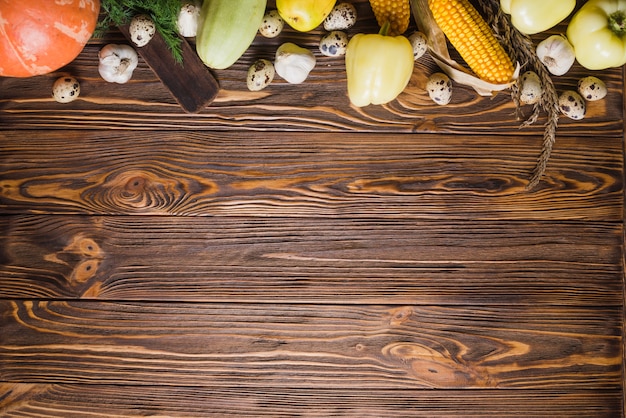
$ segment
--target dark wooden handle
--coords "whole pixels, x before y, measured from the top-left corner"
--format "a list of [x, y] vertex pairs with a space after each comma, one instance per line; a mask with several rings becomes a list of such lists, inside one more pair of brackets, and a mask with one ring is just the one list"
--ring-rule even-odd
[[[219, 84], [208, 68], [202, 62], [190, 44], [183, 38], [181, 44], [183, 60], [182, 64], [175, 61], [162, 36], [157, 32], [152, 40], [145, 46], [136, 48], [137, 52], [145, 61], [169, 90], [186, 113], [197, 113], [212, 102], [219, 92]], [[120, 26], [120, 30], [131, 43], [128, 25]]]

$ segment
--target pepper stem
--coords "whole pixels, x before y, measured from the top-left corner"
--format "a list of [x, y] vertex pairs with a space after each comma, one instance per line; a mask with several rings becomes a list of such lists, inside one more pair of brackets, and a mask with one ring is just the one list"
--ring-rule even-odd
[[626, 14], [621, 10], [619, 10], [609, 15], [608, 24], [612, 32], [619, 36], [625, 35], [626, 31]]
[[388, 33], [390, 28], [390, 23], [387, 19], [382, 26], [379, 32], [379, 35], [386, 36], [387, 36]]

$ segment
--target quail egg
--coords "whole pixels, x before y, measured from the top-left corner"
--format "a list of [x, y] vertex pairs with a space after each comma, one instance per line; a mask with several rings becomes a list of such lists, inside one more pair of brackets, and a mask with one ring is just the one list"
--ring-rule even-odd
[[134, 44], [139, 47], [145, 46], [154, 37], [156, 30], [156, 26], [153, 20], [149, 16], [142, 14], [132, 17], [129, 27], [129, 31], [131, 39]]
[[348, 41], [348, 37], [346, 33], [341, 31], [332, 31], [322, 37], [320, 41], [319, 48], [321, 53], [326, 56], [334, 57], [341, 56], [345, 55], [347, 49]]
[[421, 57], [427, 52], [428, 46], [427, 40], [426, 36], [422, 33], [418, 31], [412, 33], [408, 38], [413, 48], [414, 56], [414, 60], [418, 60]]
[[429, 77], [426, 85], [426, 89], [428, 93], [430, 98], [436, 103], [440, 105], [445, 105], [449, 103], [451, 99], [452, 93], [452, 83], [450, 79], [447, 75], [443, 73], [438, 72], [433, 74]]
[[520, 102], [523, 104], [528, 104], [528, 105], [537, 103], [541, 98], [543, 94], [543, 90], [541, 82], [539, 76], [535, 72], [531, 71], [527, 71], [521, 76], [519, 80], [520, 86]]
[[284, 27], [284, 21], [279, 14], [277, 10], [271, 10], [266, 12], [264, 16], [261, 24], [259, 28], [259, 32], [263, 37], [270, 38], [274, 38], [278, 36], [282, 31]]
[[584, 118], [586, 110], [585, 100], [575, 91], [571, 90], [567, 90], [559, 96], [558, 104], [561, 111], [564, 115], [571, 119], [576, 120], [580, 120]]
[[54, 82], [52, 89], [52, 93], [53, 97], [57, 102], [62, 103], [68, 103], [73, 101], [79, 97], [80, 91], [80, 85], [77, 79], [73, 77], [69, 76], [65, 76], [58, 79]]
[[356, 23], [357, 17], [357, 12], [355, 6], [350, 3], [342, 2], [343, 3], [336, 4], [324, 21], [323, 26], [326, 31], [345, 30], [351, 28]]
[[264, 59], [259, 59], [254, 64], [249, 67], [247, 75], [247, 86], [250, 91], [259, 91], [265, 88], [273, 81], [275, 74], [274, 66], [271, 61]]
[[593, 76], [588, 76], [579, 80], [578, 85], [578, 90], [581, 95], [585, 100], [590, 101], [594, 101], [603, 99], [607, 93], [607, 88], [604, 82], [598, 78]]

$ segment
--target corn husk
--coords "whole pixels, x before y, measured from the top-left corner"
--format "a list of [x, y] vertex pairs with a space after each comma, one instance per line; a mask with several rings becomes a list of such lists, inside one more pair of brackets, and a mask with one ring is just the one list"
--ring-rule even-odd
[[504, 90], [511, 87], [519, 76], [520, 66], [518, 62], [514, 75], [510, 82], [503, 84], [494, 84], [481, 79], [474, 74], [468, 69], [451, 58], [449, 52], [446, 36], [437, 24], [432, 14], [428, 5], [428, 0], [411, 0], [411, 7], [413, 15], [419, 30], [426, 35], [428, 40], [429, 54], [435, 62], [451, 79], [460, 84], [472, 87], [480, 96], [492, 96], [496, 92]]

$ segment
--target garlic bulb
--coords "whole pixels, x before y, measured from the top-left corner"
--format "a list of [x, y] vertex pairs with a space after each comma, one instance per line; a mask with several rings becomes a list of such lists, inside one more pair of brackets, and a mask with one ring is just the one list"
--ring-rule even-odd
[[288, 82], [294, 84], [300, 84], [307, 78], [310, 72], [314, 67], [316, 63], [316, 59], [312, 52], [305, 48], [300, 47], [292, 43], [288, 42], [281, 45], [276, 52], [274, 65], [276, 73]]
[[575, 60], [575, 53], [574, 49], [568, 40], [563, 35], [553, 35], [541, 41], [537, 46], [536, 52], [539, 59], [547, 68], [550, 73], [557, 76], [563, 75], [568, 72]]
[[128, 45], [108, 44], [99, 51], [99, 63], [98, 70], [100, 75], [105, 81], [123, 84], [129, 81], [135, 68], [137, 67], [138, 61], [138, 55], [134, 48]]
[[184, 37], [195, 37], [197, 33], [198, 24], [200, 17], [201, 3], [197, 0], [192, 1], [184, 1], [182, 4], [177, 17], [177, 29], [179, 34]]

